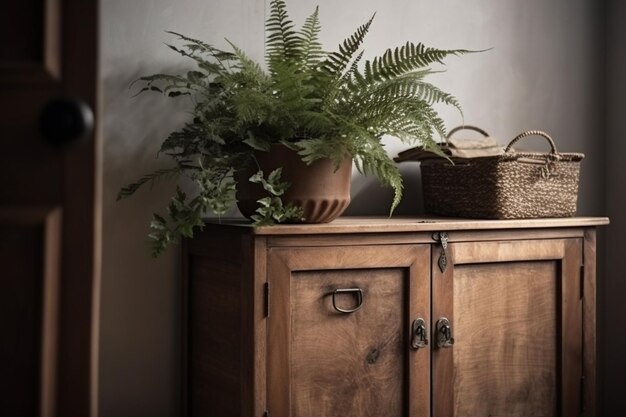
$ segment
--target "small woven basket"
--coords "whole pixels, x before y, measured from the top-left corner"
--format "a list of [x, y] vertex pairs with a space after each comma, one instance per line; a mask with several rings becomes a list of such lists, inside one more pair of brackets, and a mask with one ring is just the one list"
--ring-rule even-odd
[[[580, 153], [558, 153], [553, 139], [543, 131], [528, 131], [519, 135], [512, 140], [501, 155], [465, 159], [455, 158], [453, 164], [442, 158], [438, 160], [429, 159], [421, 162], [421, 169], [425, 211], [429, 214], [460, 217], [502, 219], [536, 218], [543, 217], [569, 217], [576, 213], [580, 163], [584, 156]], [[549, 142], [551, 149], [549, 153], [530, 153], [513, 151], [512, 146], [521, 139], [533, 135], [541, 136]]]

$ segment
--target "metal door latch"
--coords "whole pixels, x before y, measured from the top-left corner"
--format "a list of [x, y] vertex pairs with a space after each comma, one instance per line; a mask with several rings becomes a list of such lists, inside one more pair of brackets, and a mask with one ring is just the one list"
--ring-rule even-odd
[[437, 347], [442, 348], [447, 348], [452, 347], [455, 341], [452, 335], [452, 331], [450, 323], [448, 319], [443, 317], [438, 320], [436, 325], [437, 335]]
[[411, 347], [416, 350], [421, 348], [425, 348], [428, 344], [426, 325], [424, 319], [418, 318], [412, 323], [412, 328]]

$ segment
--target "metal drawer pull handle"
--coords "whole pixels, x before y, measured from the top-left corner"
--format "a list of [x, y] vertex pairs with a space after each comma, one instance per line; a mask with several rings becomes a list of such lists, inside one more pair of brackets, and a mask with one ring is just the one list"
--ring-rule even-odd
[[[360, 309], [363, 303], [363, 293], [362, 289], [358, 288], [348, 288], [344, 289], [335, 289], [332, 294], [332, 300], [333, 308], [337, 311], [343, 313], [351, 313], [356, 311]], [[336, 295], [341, 293], [350, 293], [355, 295], [357, 302], [356, 307], [349, 309], [345, 309], [337, 306], [336, 299]]]

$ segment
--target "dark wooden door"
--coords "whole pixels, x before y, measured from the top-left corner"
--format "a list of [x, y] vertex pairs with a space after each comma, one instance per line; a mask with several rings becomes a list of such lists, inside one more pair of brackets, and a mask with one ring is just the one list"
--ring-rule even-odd
[[[582, 239], [545, 239], [529, 241], [502, 241], [453, 243], [448, 246], [449, 267], [443, 273], [437, 264], [442, 248], [433, 249], [433, 404], [435, 417], [515, 416], [575, 416], [581, 413], [581, 382], [583, 362], [583, 351], [581, 283]], [[439, 332], [437, 322], [444, 318], [449, 320], [454, 344], [437, 347], [439, 339], [446, 332]]]
[[350, 247], [284, 248], [271, 248], [268, 260], [268, 279], [271, 290], [268, 330], [268, 393], [267, 402], [270, 415], [298, 417], [425, 417], [430, 415], [430, 350], [428, 345], [415, 349], [411, 346], [413, 320], [423, 318], [426, 330], [430, 321], [430, 245], [397, 245], [357, 246]]
[[[96, 313], [99, 237], [99, 145], [89, 126], [90, 109], [97, 110], [98, 0], [23, 0], [3, 2], [0, 16], [0, 212], [0, 416], [89, 416], [96, 407]], [[39, 129], [39, 119], [45, 105], [61, 98], [49, 111], [45, 141]]]

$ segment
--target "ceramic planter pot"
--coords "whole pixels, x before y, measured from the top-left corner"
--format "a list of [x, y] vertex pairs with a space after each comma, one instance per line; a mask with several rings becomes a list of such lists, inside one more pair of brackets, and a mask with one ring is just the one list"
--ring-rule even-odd
[[[281, 197], [284, 204], [292, 203], [303, 208], [304, 214], [304, 223], [326, 223], [332, 221], [343, 213], [350, 203], [350, 192], [352, 165], [352, 157], [346, 157], [336, 171], [332, 161], [324, 159], [318, 160], [309, 165], [303, 162], [297, 152], [281, 145], [276, 145], [268, 152], [256, 152], [256, 158], [260, 167], [266, 175], [279, 167], [283, 167], [281, 181], [288, 181], [291, 185]], [[258, 206], [257, 200], [269, 196], [260, 184], [251, 183], [248, 179], [259, 169], [256, 165], [246, 167], [236, 172], [235, 176], [237, 183], [237, 205], [242, 214], [249, 218], [254, 214]]]

